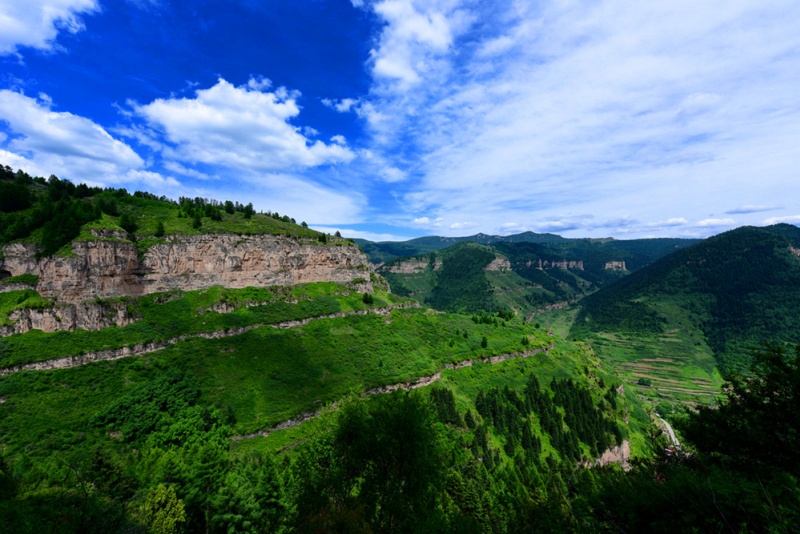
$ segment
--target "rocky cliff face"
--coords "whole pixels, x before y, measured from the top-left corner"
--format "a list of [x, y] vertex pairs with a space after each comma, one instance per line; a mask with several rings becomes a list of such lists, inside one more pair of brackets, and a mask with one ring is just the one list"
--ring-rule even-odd
[[584, 270], [584, 265], [583, 260], [569, 260], [553, 261], [538, 259], [539, 260], [528, 261], [523, 264], [526, 268], [533, 268], [541, 270], [552, 269], [560, 269], [567, 270], [571, 269], [580, 270]]
[[511, 265], [508, 259], [501, 257], [497, 257], [485, 267], [485, 271], [505, 271], [511, 269]]
[[100, 303], [89, 301], [74, 304], [70, 303], [54, 303], [51, 307], [16, 310], [8, 316], [13, 323], [9, 326], [0, 327], [0, 336], [24, 333], [34, 329], [49, 332], [64, 330], [72, 331], [77, 329], [96, 330], [113, 326], [126, 326], [137, 319], [129, 313], [124, 303], [115, 302], [111, 303], [107, 302]]
[[[358, 291], [373, 292], [372, 275], [374, 271], [366, 257], [357, 246], [345, 242], [323, 244], [310, 240], [301, 241], [296, 239], [273, 235], [241, 236], [228, 234], [185, 236], [169, 236], [161, 243], [151, 246], [142, 258], [138, 257], [136, 248], [124, 235], [96, 234], [97, 239], [73, 243], [71, 256], [36, 259], [34, 245], [16, 243], [4, 247], [0, 269], [12, 275], [33, 274], [38, 276], [37, 290], [43, 297], [56, 300], [58, 304], [71, 304], [46, 310], [30, 310], [16, 318], [18, 323], [45, 330], [83, 328], [90, 324], [103, 327], [89, 307], [77, 305], [91, 299], [124, 296], [135, 296], [171, 290], [197, 290], [219, 285], [231, 288], [258, 287], [328, 281], [342, 283], [359, 282]], [[114, 319], [114, 324], [124, 324], [128, 319], [120, 317]], [[67, 328], [57, 327], [65, 324], [73, 325]]]
[[626, 266], [625, 261], [609, 261], [605, 263], [604, 268], [606, 270], [619, 270], [623, 271], [627, 270]]

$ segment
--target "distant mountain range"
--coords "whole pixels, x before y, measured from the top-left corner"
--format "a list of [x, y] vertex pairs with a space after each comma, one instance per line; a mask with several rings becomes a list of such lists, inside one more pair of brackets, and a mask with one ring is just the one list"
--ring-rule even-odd
[[411, 297], [441, 310], [475, 312], [490, 310], [510, 309], [526, 317], [536, 311], [573, 302], [620, 278], [649, 264], [659, 258], [698, 242], [693, 239], [645, 239], [631, 240], [599, 239], [570, 239], [555, 235], [527, 232], [510, 236], [491, 236], [484, 234], [459, 238], [425, 237], [397, 243], [376, 243], [360, 241], [360, 245], [390, 284], [395, 293]]
[[610, 238], [566, 238], [552, 233], [537, 233], [528, 231], [523, 233], [504, 236], [479, 233], [471, 236], [457, 237], [428, 236], [397, 242], [376, 242], [360, 239], [355, 240], [373, 263], [384, 263], [397, 258], [420, 255], [441, 250], [462, 242], [470, 242], [488, 245], [516, 243], [555, 244], [567, 245], [572, 244], [608, 244], [613, 243], [613, 247], [634, 253], [638, 252], [651, 257], [659, 257], [676, 249], [685, 247], [699, 241], [698, 239], [676, 239], [672, 238], [621, 240]]

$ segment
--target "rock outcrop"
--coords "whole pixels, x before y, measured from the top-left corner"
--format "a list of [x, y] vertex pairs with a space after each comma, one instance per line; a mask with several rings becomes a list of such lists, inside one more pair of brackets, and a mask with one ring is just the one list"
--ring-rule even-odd
[[356, 245], [343, 241], [324, 244], [314, 240], [304, 240], [272, 235], [209, 234], [189, 236], [169, 236], [160, 243], [154, 244], [140, 257], [135, 246], [123, 232], [95, 233], [96, 239], [73, 242], [70, 256], [36, 257], [35, 244], [14, 243], [2, 248], [0, 270], [12, 276], [31, 274], [39, 276], [35, 290], [43, 297], [55, 301], [52, 307], [19, 310], [9, 317], [15, 323], [0, 330], [0, 335], [22, 333], [33, 328], [45, 331], [84, 329], [94, 330], [114, 325], [123, 326], [135, 319], [128, 316], [124, 306], [114, 307], [94, 300], [125, 296], [136, 297], [156, 292], [205, 289], [218, 285], [233, 289], [318, 282], [356, 283], [355, 290], [373, 293], [374, 271], [367, 258]]
[[606, 270], [619, 270], [623, 271], [627, 270], [626, 266], [625, 261], [609, 261], [605, 263], [604, 268]]
[[[390, 265], [385, 265], [381, 267], [381, 270], [389, 273], [398, 274], [414, 274], [423, 272], [431, 266], [430, 260], [426, 259], [411, 258], [410, 259], [394, 262]], [[438, 270], [441, 266], [441, 260], [437, 259], [433, 265], [434, 270]]]
[[553, 269], [562, 269], [567, 270], [571, 269], [580, 270], [584, 270], [584, 265], [583, 260], [554, 260], [554, 261], [538, 259], [539, 260], [530, 260], [522, 264], [527, 268], [535, 268], [540, 270]]
[[5, 246], [0, 267], [14, 275], [33, 274], [39, 277], [36, 289], [43, 297], [76, 304], [88, 299], [140, 295], [177, 289], [184, 290], [203, 289], [218, 285], [230, 288], [258, 287], [326, 281], [346, 283], [361, 279], [364, 291], [372, 291], [371, 278], [373, 271], [366, 257], [357, 246], [345, 243], [325, 244], [272, 235], [243, 236], [228, 234], [190, 236], [170, 236], [162, 243], [152, 245], [140, 260], [133, 242], [111, 236], [73, 243], [70, 257], [56, 256], [36, 259], [34, 245], [17, 243]]
[[504, 272], [511, 269], [510, 263], [508, 259], [501, 257], [497, 257], [487, 265], [484, 270], [487, 271], [500, 271]]
[[13, 323], [9, 326], [0, 327], [0, 336], [5, 336], [27, 332], [33, 329], [37, 329], [46, 332], [53, 332], [62, 330], [73, 331], [77, 329], [96, 330], [113, 326], [124, 326], [138, 319], [129, 313], [128, 308], [123, 302], [100, 302], [86, 301], [78, 303], [70, 303], [58, 302], [49, 307], [37, 308], [27, 308], [16, 310], [9, 314], [9, 319]]

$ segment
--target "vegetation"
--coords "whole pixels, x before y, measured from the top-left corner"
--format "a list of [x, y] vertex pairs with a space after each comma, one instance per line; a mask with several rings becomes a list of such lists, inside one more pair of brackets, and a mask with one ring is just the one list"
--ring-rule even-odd
[[744, 227], [724, 233], [666, 257], [647, 267], [592, 295], [583, 301], [572, 331], [573, 337], [584, 338], [599, 332], [608, 332], [651, 335], [665, 332], [666, 316], [662, 310], [671, 306], [677, 306], [712, 350], [720, 369], [725, 373], [747, 368], [749, 351], [768, 341], [793, 342], [800, 328], [800, 261], [790, 250], [800, 248], [800, 228], [785, 224], [762, 228]]
[[[174, 291], [137, 298], [97, 299], [95, 305], [111, 314], [123, 307], [133, 323], [91, 332], [29, 333], [0, 337], [0, 368], [89, 352], [169, 341], [161, 350], [52, 371], [22, 371], [0, 376], [0, 525], [8, 532], [343, 532], [791, 532], [800, 519], [800, 416], [800, 346], [790, 349], [800, 322], [800, 229], [782, 225], [731, 231], [644, 265], [687, 243], [681, 240], [569, 240], [547, 234], [466, 237], [459, 243], [432, 237], [372, 250], [386, 256], [416, 247], [415, 269], [385, 267], [395, 291], [437, 307], [387, 307], [412, 301], [387, 292], [360, 293], [361, 280], [348, 285], [321, 283], [284, 287]], [[0, 174], [0, 246], [15, 241], [35, 244], [40, 254], [70, 254], [70, 243], [90, 239], [133, 240], [140, 254], [170, 235], [204, 232], [275, 233], [336, 245], [344, 239], [314, 232], [285, 215], [256, 213], [252, 205], [182, 198], [176, 202], [139, 192], [90, 188], [57, 179], [33, 178], [5, 167]], [[21, 310], [58, 308], [35, 292], [35, 275], [0, 278], [0, 325], [6, 334]], [[683, 447], [674, 447], [650, 415], [655, 410], [677, 427]], [[622, 466], [599, 459], [631, 450]], [[606, 268], [605, 262], [621, 260], [633, 274]], [[584, 268], [561, 269], [563, 262], [581, 260]], [[542, 307], [553, 308], [536, 316], [535, 324], [523, 320]], [[582, 299], [580, 309], [551, 306]]]
[[[392, 259], [378, 269], [396, 294], [413, 298], [437, 309], [450, 311], [511, 310], [524, 317], [529, 317], [549, 307], [574, 302], [671, 252], [692, 244], [695, 240], [665, 239], [620, 241], [610, 240], [566, 239], [555, 236], [528, 233], [506, 238], [479, 235], [468, 238], [422, 238], [399, 244], [361, 244], [365, 251], [388, 251], [392, 247], [419, 245], [416, 256]], [[490, 263], [497, 259], [501, 263], [487, 269]], [[373, 261], [385, 257], [382, 253], [372, 257]], [[628, 270], [612, 267], [624, 263]], [[430, 249], [425, 255], [418, 253]], [[647, 324], [646, 316], [641, 319]]]
[[9, 167], [0, 167], [0, 246], [19, 240], [35, 243], [40, 257], [69, 252], [68, 244], [90, 230], [108, 230], [127, 233], [131, 239], [136, 240], [167, 235], [188, 235], [201, 233], [271, 234], [316, 239], [323, 234], [297, 224], [291, 217], [271, 212], [257, 214], [252, 204], [244, 205], [229, 201], [221, 202], [200, 198], [181, 198], [177, 201], [139, 191], [130, 194], [124, 189], [90, 187], [54, 177], [32, 177], [23, 171], [14, 171]]
[[[136, 299], [128, 298], [122, 299], [128, 314], [138, 320], [126, 326], [106, 328], [98, 331], [63, 331], [44, 333], [37, 330], [0, 338], [0, 368], [39, 361], [154, 342], [173, 340], [179, 337], [310, 318], [337, 313], [385, 307], [402, 301], [391, 294], [380, 292], [365, 301], [362, 295], [349, 287], [331, 283], [317, 283], [287, 287], [251, 288], [236, 290], [214, 287], [207, 290], [153, 294]], [[0, 325], [9, 324], [8, 314], [17, 309], [30, 308], [43, 308], [53, 305], [31, 290], [0, 293]], [[121, 299], [97, 299], [96, 303], [110, 305], [118, 303]], [[234, 308], [225, 314], [225, 306]], [[214, 311], [219, 306], [222, 312]]]

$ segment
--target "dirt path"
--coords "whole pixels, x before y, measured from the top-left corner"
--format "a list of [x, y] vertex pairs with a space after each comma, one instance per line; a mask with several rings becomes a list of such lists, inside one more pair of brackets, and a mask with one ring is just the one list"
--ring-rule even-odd
[[[450, 369], [459, 369], [465, 367], [470, 367], [475, 363], [483, 363], [494, 364], [517, 358], [525, 358], [541, 353], [548, 355], [553, 346], [552, 342], [545, 348], [539, 348], [528, 351], [504, 354], [490, 357], [465, 360], [454, 364], [452, 363], [444, 364], [441, 369], [432, 375], [421, 377], [413, 381], [392, 384], [369, 389], [362, 393], [362, 397], [368, 397], [374, 395], [390, 393], [399, 389], [407, 391], [431, 385], [441, 379], [441, 370]], [[268, 436], [274, 432], [297, 426], [306, 421], [319, 416], [327, 409], [338, 409], [338, 403], [334, 402], [330, 406], [311, 412], [304, 412], [293, 418], [278, 424], [266, 430], [261, 430], [250, 434], [234, 436], [232, 440], [237, 441]]]
[[271, 327], [279, 329], [295, 328], [305, 325], [314, 320], [338, 318], [354, 315], [365, 315], [369, 314], [388, 315], [392, 310], [418, 306], [412, 303], [373, 309], [342, 312], [277, 323], [263, 323], [217, 331], [183, 335], [162, 341], [144, 343], [113, 349], [88, 352], [83, 354], [18, 365], [6, 368], [0, 369], [0, 376], [6, 375], [25, 370], [49, 370], [70, 368], [98, 361], [112, 360], [147, 354], [163, 349], [179, 342], [191, 339], [218, 339], [240, 335], [252, 330], [264, 327]]

